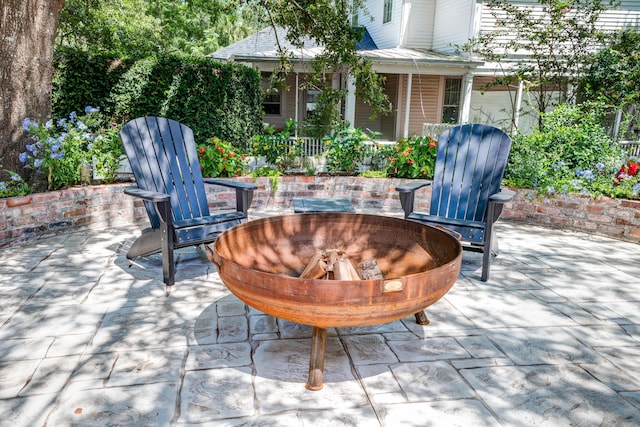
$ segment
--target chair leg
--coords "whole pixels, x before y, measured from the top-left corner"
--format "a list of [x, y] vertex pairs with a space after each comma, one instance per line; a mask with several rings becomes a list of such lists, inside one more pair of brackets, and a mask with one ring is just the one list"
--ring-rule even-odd
[[162, 258], [163, 276], [163, 280], [166, 286], [173, 286], [175, 282], [175, 270], [174, 253], [172, 237], [174, 236], [167, 232], [167, 227], [161, 224], [162, 234]]
[[481, 277], [481, 281], [485, 282], [488, 280], [489, 276], [490, 267], [491, 261], [491, 252], [490, 248], [486, 248], [483, 252], [483, 261]]
[[414, 314], [416, 321], [417, 324], [425, 326], [429, 324], [430, 322], [424, 310], [421, 311]]
[[161, 218], [160, 227], [162, 253], [163, 275], [163, 279], [166, 287], [174, 286], [175, 281], [174, 245], [174, 232], [171, 220], [171, 210], [169, 203], [158, 203], [158, 210]]

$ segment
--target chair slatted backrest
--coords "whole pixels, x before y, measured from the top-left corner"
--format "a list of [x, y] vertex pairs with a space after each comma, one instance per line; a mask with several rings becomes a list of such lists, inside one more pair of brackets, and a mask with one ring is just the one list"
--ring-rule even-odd
[[467, 124], [452, 128], [444, 132], [439, 136], [430, 209], [431, 215], [463, 220], [486, 221], [486, 213], [489, 196], [499, 191], [511, 144], [511, 138], [501, 130], [484, 124]]
[[[170, 195], [174, 221], [209, 216], [209, 210], [195, 144], [192, 129], [174, 120], [157, 117], [141, 117], [128, 122], [122, 129], [120, 134], [139, 189], [161, 192]], [[146, 202], [147, 212], [153, 228], [157, 228], [161, 222], [159, 216], [152, 203]]]

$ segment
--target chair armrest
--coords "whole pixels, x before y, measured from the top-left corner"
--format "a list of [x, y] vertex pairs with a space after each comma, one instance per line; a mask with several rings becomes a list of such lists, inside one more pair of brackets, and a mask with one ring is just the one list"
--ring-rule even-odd
[[424, 181], [420, 180], [407, 183], [396, 187], [396, 189], [399, 193], [400, 202], [404, 212], [405, 220], [413, 212], [414, 208], [414, 202], [416, 191], [421, 188], [432, 185], [432, 181]]
[[257, 186], [254, 184], [238, 182], [230, 180], [219, 179], [213, 178], [203, 178], [203, 182], [207, 184], [218, 185], [233, 188], [238, 188], [250, 190], [256, 190]]
[[236, 192], [236, 211], [243, 213], [245, 217], [248, 217], [248, 210], [252, 202], [253, 197], [253, 193], [257, 188], [256, 184], [243, 183], [230, 180], [210, 178], [205, 178], [203, 181], [207, 184], [217, 185], [232, 188], [234, 188]]
[[500, 188], [498, 193], [496, 193], [490, 196], [489, 201], [495, 203], [505, 203], [510, 201], [515, 197], [516, 193], [515, 191], [505, 188]]
[[124, 189], [124, 193], [131, 196], [138, 197], [150, 202], [157, 203], [166, 202], [170, 201], [170, 196], [167, 194], [153, 191], [143, 190], [136, 187], [128, 187]]
[[414, 192], [423, 187], [432, 185], [432, 181], [413, 181], [396, 187], [396, 191], [401, 192], [399, 193]]

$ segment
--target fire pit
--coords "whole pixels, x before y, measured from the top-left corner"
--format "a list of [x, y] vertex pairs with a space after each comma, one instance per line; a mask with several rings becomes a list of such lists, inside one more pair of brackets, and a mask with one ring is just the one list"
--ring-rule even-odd
[[[315, 213], [272, 217], [248, 222], [223, 232], [215, 242], [211, 257], [222, 280], [231, 292], [248, 305], [265, 313], [290, 321], [314, 326], [307, 388], [318, 391], [323, 385], [324, 349], [327, 328], [361, 326], [385, 323], [418, 313], [441, 298], [456, 281], [460, 270], [462, 249], [458, 240], [446, 231], [397, 218], [349, 213]], [[303, 279], [298, 277], [317, 251], [331, 248], [343, 250], [354, 263], [375, 259], [383, 274], [384, 279], [350, 280]]]

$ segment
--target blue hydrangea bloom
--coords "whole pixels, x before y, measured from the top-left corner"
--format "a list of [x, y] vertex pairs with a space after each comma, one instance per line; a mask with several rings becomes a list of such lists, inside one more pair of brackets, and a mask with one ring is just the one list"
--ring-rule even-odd
[[636, 184], [632, 187], [633, 190], [640, 191], [640, 183]]
[[74, 111], [72, 111], [69, 116], [69, 118], [71, 121], [75, 121], [77, 117], [77, 113]]
[[0, 181], [0, 191], [5, 191], [7, 188], [6, 184], [3, 180], [1, 183]]
[[19, 161], [23, 163], [27, 161], [28, 156], [26, 152], [23, 152], [19, 154]]
[[38, 126], [37, 122], [33, 121], [32, 122], [29, 118], [25, 118], [25, 119], [23, 122], [23, 129], [27, 131], [29, 131], [31, 127], [36, 128], [38, 128]]
[[99, 112], [99, 107], [95, 107], [95, 108], [89, 105], [85, 107], [85, 113], [89, 114], [90, 113]]
[[42, 159], [35, 159], [34, 162], [34, 167], [39, 168], [43, 161]]
[[88, 128], [82, 121], [78, 121], [77, 124], [78, 129], [83, 130], [89, 129]]
[[15, 173], [14, 172], [11, 176], [11, 179], [14, 181], [22, 181], [22, 177], [19, 175]]
[[598, 171], [602, 171], [605, 167], [606, 166], [602, 163], [597, 163], [595, 166], [595, 167]]
[[37, 153], [37, 149], [35, 144], [27, 144], [25, 148], [30, 152], [34, 154], [35, 156]]
[[64, 127], [66, 124], [67, 120], [66, 118], [62, 118], [57, 122], [57, 126], [62, 127]]

